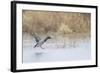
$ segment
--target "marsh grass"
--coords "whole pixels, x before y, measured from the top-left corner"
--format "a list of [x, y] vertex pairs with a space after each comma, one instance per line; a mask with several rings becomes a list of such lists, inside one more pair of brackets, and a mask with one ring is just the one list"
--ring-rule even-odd
[[69, 34], [73, 34], [73, 36], [76, 34], [81, 35], [83, 33], [87, 34], [87, 36], [90, 35], [91, 27], [91, 14], [87, 13], [80, 13], [76, 12], [78, 13], [72, 12], [63, 12], [47, 11], [38, 11], [32, 10], [34, 11], [30, 10], [23, 10], [22, 15], [22, 31], [25, 32], [29, 34], [36, 33], [42, 35], [54, 35], [52, 36], [57, 35], [55, 36], [62, 35], [60, 36], [65, 37], [69, 35], [70, 36]]

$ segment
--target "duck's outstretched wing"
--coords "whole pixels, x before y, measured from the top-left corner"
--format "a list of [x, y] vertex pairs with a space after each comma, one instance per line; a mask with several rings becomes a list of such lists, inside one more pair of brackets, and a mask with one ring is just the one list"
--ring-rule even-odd
[[41, 40], [39, 36], [36, 35], [36, 33], [34, 33], [32, 34], [35, 39], [36, 42], [39, 42]]
[[34, 36], [36, 42], [39, 42], [41, 40], [40, 37], [36, 36]]

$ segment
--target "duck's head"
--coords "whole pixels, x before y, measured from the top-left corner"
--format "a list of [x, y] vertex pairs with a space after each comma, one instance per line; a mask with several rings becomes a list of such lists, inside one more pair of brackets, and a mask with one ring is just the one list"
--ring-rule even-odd
[[49, 37], [48, 35], [47, 39], [51, 39], [50, 35]]

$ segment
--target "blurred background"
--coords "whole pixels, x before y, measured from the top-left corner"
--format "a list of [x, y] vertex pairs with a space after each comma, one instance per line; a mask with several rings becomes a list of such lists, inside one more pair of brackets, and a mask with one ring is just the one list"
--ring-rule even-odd
[[23, 33], [25, 32], [30, 34], [35, 33], [43, 35], [50, 35], [55, 36], [53, 35], [60, 36], [65, 36], [67, 35], [68, 37], [68, 34], [78, 34], [82, 35], [80, 34], [90, 35], [91, 29], [91, 14], [89, 13], [81, 13], [75, 12], [77, 13], [73, 12], [63, 12], [47, 11], [38, 11], [32, 10], [34, 11], [30, 10], [23, 10], [22, 14], [23, 16], [22, 22], [23, 22], [22, 26], [23, 30], [22, 28]]

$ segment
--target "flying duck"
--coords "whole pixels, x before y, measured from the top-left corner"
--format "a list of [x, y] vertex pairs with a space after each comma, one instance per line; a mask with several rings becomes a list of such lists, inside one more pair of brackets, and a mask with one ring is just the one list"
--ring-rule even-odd
[[41, 46], [49, 39], [51, 39], [50, 35], [49, 37], [48, 35], [45, 39], [41, 40], [38, 36], [34, 36], [36, 43], [34, 46], [34, 48], [38, 47], [42, 47], [40, 48], [45, 49]]

